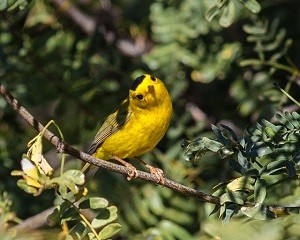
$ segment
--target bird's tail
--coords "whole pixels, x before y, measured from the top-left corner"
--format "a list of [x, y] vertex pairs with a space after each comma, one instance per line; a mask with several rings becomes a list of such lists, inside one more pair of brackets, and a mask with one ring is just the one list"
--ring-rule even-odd
[[82, 170], [85, 176], [85, 185], [90, 181], [99, 168], [99, 167], [92, 165], [88, 163], [86, 163]]

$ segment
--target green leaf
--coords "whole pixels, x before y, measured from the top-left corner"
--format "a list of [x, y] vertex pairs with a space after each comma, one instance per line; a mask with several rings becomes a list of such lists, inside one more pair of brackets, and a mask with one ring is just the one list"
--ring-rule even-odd
[[80, 185], [84, 184], [84, 174], [79, 170], [66, 170], [68, 171], [64, 172], [63, 176], [67, 179], [78, 185]]
[[211, 151], [216, 153], [217, 152], [223, 147], [223, 144], [220, 143], [214, 140], [210, 139], [206, 137], [203, 137], [201, 140], [201, 141], [205, 148], [206, 148]]
[[173, 222], [183, 225], [187, 225], [192, 224], [193, 220], [190, 214], [184, 212], [176, 209], [174, 208], [168, 208], [167, 210], [166, 208], [162, 215], [165, 219], [168, 219], [172, 221]]
[[291, 176], [291, 178], [296, 176], [297, 175], [297, 171], [295, 167], [295, 163], [294, 165], [293, 163], [289, 161], [287, 164], [286, 169], [287, 167], [287, 172], [289, 176], [290, 178]]
[[47, 220], [47, 224], [50, 226], [54, 226], [60, 222], [73, 220], [74, 219], [76, 218], [77, 214], [76, 210], [74, 209], [69, 201], [64, 201], [54, 209], [52, 213], [48, 216]]
[[93, 209], [97, 209], [106, 208], [108, 205], [108, 201], [106, 199], [98, 197], [92, 197], [83, 201], [79, 204], [79, 208], [82, 209], [88, 209], [86, 208]]
[[[66, 240], [73, 240], [74, 239], [71, 235], [67, 235], [65, 239]], [[77, 237], [77, 239], [78, 239], [78, 238]]]
[[243, 0], [242, 2], [244, 3], [245, 7], [251, 11], [251, 12], [255, 14], [259, 13], [261, 9], [261, 5], [255, 0]]
[[99, 233], [99, 237], [102, 239], [107, 239], [113, 236], [118, 233], [121, 229], [123, 227], [118, 223], [111, 223], [113, 224], [109, 224], [109, 225], [104, 227]]
[[239, 62], [239, 64], [241, 67], [245, 67], [251, 65], [255, 65], [253, 66], [257, 65], [261, 65], [262, 67], [262, 61], [259, 59], [245, 59], [247, 60], [243, 60]]
[[282, 168], [278, 168], [273, 170], [268, 173], [270, 175], [278, 175], [286, 173], [286, 168], [284, 167], [280, 167]]
[[47, 221], [47, 225], [52, 226], [53, 226], [59, 223], [60, 219], [60, 212], [58, 208], [55, 208], [52, 213], [48, 216]]
[[17, 7], [21, 10], [23, 10], [28, 4], [27, 0], [16, 0], [8, 9], [8, 11], [12, 11], [16, 9]]
[[242, 27], [245, 32], [250, 35], [250, 34], [253, 35], [265, 35], [267, 31], [268, 28], [266, 27], [269, 25], [265, 24], [260, 23], [262, 24], [256, 23], [258, 24], [251, 26], [253, 25], [250, 25], [246, 24], [242, 26], [244, 27]]
[[27, 182], [23, 179], [19, 179], [17, 182], [17, 186], [22, 189], [26, 192], [30, 194], [34, 194], [33, 195], [37, 194], [38, 191], [37, 188], [27, 185]]
[[63, 219], [65, 214], [70, 207], [72, 206], [68, 201], [64, 201], [54, 209], [52, 213], [48, 216], [47, 221], [47, 225], [51, 226], [55, 226], [57, 224]]
[[210, 216], [213, 214], [217, 213], [220, 209], [220, 205], [215, 205], [214, 209], [209, 213], [209, 217]]
[[255, 203], [257, 203], [262, 204], [266, 196], [266, 189], [267, 185], [265, 180], [263, 179], [258, 178], [255, 183], [254, 188], [254, 199]]
[[250, 114], [255, 110], [256, 106], [256, 100], [257, 99], [249, 98], [239, 104], [239, 111], [242, 116], [249, 116], [249, 114]]
[[247, 151], [246, 156], [249, 158], [261, 157], [260, 158], [269, 154], [273, 153], [273, 150], [268, 146], [259, 146], [258, 144], [254, 147], [256, 148], [251, 149], [248, 153]]
[[238, 140], [238, 136], [236, 134], [230, 127], [223, 124], [220, 124], [225, 130], [229, 132], [230, 136], [234, 139], [233, 140], [237, 142]]
[[228, 164], [231, 169], [239, 173], [243, 174], [245, 171], [245, 170], [238, 161], [237, 161], [233, 159], [228, 159]]
[[281, 159], [274, 161], [273, 161], [267, 164], [266, 168], [269, 172], [270, 171], [283, 167], [285, 167], [289, 161], [290, 160], [283, 158], [285, 159]]
[[94, 218], [91, 223], [92, 227], [97, 228], [101, 227], [117, 219], [117, 208], [115, 206], [112, 206], [108, 207]]
[[73, 194], [77, 194], [79, 190], [79, 187], [76, 185], [80, 185], [84, 184], [84, 174], [79, 170], [69, 170], [65, 172], [60, 176], [55, 178], [52, 178], [49, 182], [49, 184], [57, 184], [58, 186], [58, 190], [62, 197], [68, 199], [73, 196], [68, 196], [68, 190], [70, 190]]
[[241, 151], [239, 151], [237, 157], [237, 159], [240, 164], [243, 168], [243, 169], [247, 170], [251, 167], [249, 159], [245, 157]]
[[69, 236], [76, 237], [74, 236], [78, 237], [74, 239], [83, 239], [84, 237], [87, 233], [86, 231], [87, 227], [86, 223], [83, 221], [78, 222], [74, 227], [73, 226], [69, 232]]
[[237, 213], [239, 209], [239, 206], [237, 204], [233, 203], [228, 203], [230, 204], [226, 204], [225, 207], [224, 211], [223, 211], [222, 215], [219, 216], [223, 218], [222, 219], [226, 221], [231, 220], [229, 219], [233, 217], [233, 215]]
[[209, 9], [207, 11], [205, 15], [205, 19], [206, 18], [208, 22], [211, 22], [215, 16], [219, 14], [220, 12], [220, 8], [216, 5], [213, 6]]
[[236, 191], [234, 192], [227, 192], [223, 194], [220, 198], [220, 204], [222, 205], [230, 203], [237, 203], [235, 204], [243, 205], [245, 201], [246, 200], [244, 200], [247, 195], [244, 191]]
[[223, 145], [227, 145], [228, 144], [228, 140], [224, 135], [222, 131], [216, 126], [212, 124], [211, 127], [211, 128], [217, 137], [219, 141], [223, 143]]
[[152, 185], [145, 185], [145, 186], [143, 189], [143, 194], [147, 200], [148, 204], [149, 207], [152, 212], [157, 215], [161, 215], [162, 214], [164, 210], [164, 206], [163, 202], [162, 197], [157, 190], [152, 187]]
[[223, 9], [223, 11], [221, 15], [219, 20], [219, 24], [223, 27], [228, 27], [233, 23], [235, 16], [235, 6], [233, 2], [234, 1], [229, 1], [229, 2]]
[[190, 204], [186, 204], [186, 198], [183, 197], [178, 195], [175, 195], [170, 198], [170, 203], [172, 206], [182, 210], [183, 211], [193, 213], [195, 209], [196, 205], [191, 202], [188, 203]]
[[148, 204], [148, 202], [143, 199], [139, 194], [134, 194], [133, 199], [132, 199], [136, 210], [136, 214], [140, 216], [139, 217], [149, 225], [155, 225], [158, 221], [158, 220], [152, 212], [151, 213]]
[[219, 150], [218, 150], [217, 154], [220, 159], [223, 159], [233, 154], [234, 154], [234, 150], [233, 152], [232, 150], [225, 147], [223, 147]]
[[262, 204], [257, 203], [255, 206], [251, 207], [244, 207], [246, 206], [241, 207], [241, 212], [247, 216], [251, 218], [253, 218], [259, 220], [264, 220], [271, 219], [275, 218], [275, 214], [272, 212], [266, 207], [261, 205]]
[[188, 239], [192, 239], [192, 237], [190, 233], [183, 227], [179, 225], [178, 225], [173, 222], [167, 220], [163, 220], [163, 222], [162, 220], [159, 226], [160, 228], [161, 229], [166, 232], [173, 233], [171, 234], [175, 237], [171, 239], [185, 240]]
[[227, 189], [232, 192], [241, 191], [245, 191], [249, 192], [253, 191], [253, 185], [255, 181], [255, 179], [251, 177], [247, 177], [243, 176], [244, 177], [240, 177], [233, 180], [228, 184], [227, 185]]
[[134, 227], [135, 230], [142, 231], [145, 227], [145, 225], [136, 214], [135, 211], [135, 210], [129, 202], [125, 202], [122, 210], [125, 217], [126, 221], [127, 222]]
[[257, 203], [255, 206], [251, 207], [241, 207], [241, 212], [247, 216], [251, 218], [254, 218], [252, 217], [256, 216], [255, 219], [264, 220], [266, 220], [266, 217], [262, 214], [256, 214], [260, 211], [261, 207], [261, 204]]

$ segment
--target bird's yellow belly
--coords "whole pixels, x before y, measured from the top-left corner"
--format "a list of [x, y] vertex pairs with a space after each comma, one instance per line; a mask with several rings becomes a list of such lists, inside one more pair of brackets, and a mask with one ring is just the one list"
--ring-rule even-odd
[[146, 115], [137, 117], [134, 115], [132, 115], [130, 120], [119, 130], [106, 139], [103, 143], [97, 150], [94, 155], [99, 158], [107, 160], [114, 156], [122, 158], [136, 157], [144, 153], [149, 151], [154, 148], [164, 135], [168, 127], [170, 116], [162, 116], [163, 114], [159, 116], [148, 116]]

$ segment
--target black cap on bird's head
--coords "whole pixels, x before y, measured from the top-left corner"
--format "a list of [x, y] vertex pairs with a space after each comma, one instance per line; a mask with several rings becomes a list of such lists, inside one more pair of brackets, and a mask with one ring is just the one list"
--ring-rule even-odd
[[137, 87], [141, 84], [146, 76], [144, 75], [142, 75], [138, 77], [133, 81], [131, 88], [131, 90], [135, 91]]
[[148, 74], [143, 74], [135, 79], [132, 83], [131, 90], [130, 88], [129, 94], [129, 98], [131, 102], [132, 100], [132, 106], [135, 107], [142, 109], [154, 107], [157, 107], [159, 103], [163, 103], [168, 100], [170, 101], [170, 98], [167, 90], [161, 80]]
[[140, 76], [135, 79], [132, 84], [131, 89], [132, 91], [136, 91], [140, 84], [141, 85], [145, 79], [149, 82], [149, 81], [152, 83], [148, 83], [152, 85], [153, 82], [157, 82], [155, 83], [159, 82], [157, 81], [158, 79], [148, 74], [144, 74]]

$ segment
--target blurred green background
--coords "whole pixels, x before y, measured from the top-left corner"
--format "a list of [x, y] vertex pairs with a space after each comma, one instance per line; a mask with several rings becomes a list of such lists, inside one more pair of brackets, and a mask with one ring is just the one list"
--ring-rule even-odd
[[[273, 86], [274, 81], [291, 93], [295, 98], [299, 98], [299, 77], [271, 64], [280, 63], [293, 69], [300, 64], [299, 51], [300, 41], [300, 4], [298, 0], [229, 1], [203, 0], [164, 1], [110, 0], [46, 1], [10, 0], [0, 2], [0, 80], [25, 107], [43, 124], [52, 119], [58, 124], [69, 144], [85, 151], [107, 115], [116, 108], [121, 100], [126, 97], [132, 80], [143, 73], [149, 73], [163, 80], [171, 93], [174, 109], [173, 118], [167, 134], [154, 151], [143, 156], [143, 160], [163, 169], [167, 177], [183, 184], [208, 193], [214, 192], [213, 186], [239, 176], [229, 168], [226, 161], [211, 154], [206, 155], [195, 161], [186, 161], [182, 153], [181, 142], [185, 139], [192, 140], [200, 136], [212, 137], [211, 124], [223, 123], [230, 127], [240, 136], [247, 127], [263, 119], [271, 121], [277, 111], [299, 110], [299, 106], [292, 103]], [[252, 221], [245, 225], [241, 223], [246, 219], [236, 220], [224, 228], [216, 214], [208, 216], [215, 206], [180, 195], [168, 189], [138, 180], [127, 181], [123, 176], [100, 169], [89, 185], [89, 194], [104, 197], [119, 210], [118, 222], [122, 223], [122, 230], [116, 239], [222, 239], [272, 239], [299, 239], [300, 218], [285, 218], [285, 225], [278, 219], [268, 222]], [[27, 151], [27, 144], [37, 133], [13, 112], [4, 100], [0, 97], [0, 193], [7, 192], [12, 202], [11, 210], [23, 220], [52, 206], [56, 196], [53, 191], [45, 191], [40, 197], [33, 197], [17, 187], [15, 178], [10, 175], [11, 170], [20, 169], [21, 156]], [[295, 196], [294, 203], [299, 203], [295, 189], [299, 189], [299, 180], [272, 192], [269, 203], [278, 203], [283, 197]], [[48, 161], [57, 169], [60, 163], [53, 147], [45, 141], [44, 152]], [[66, 167], [79, 169], [82, 163], [69, 157]], [[247, 64], [246, 59], [256, 59], [260, 64]], [[290, 226], [290, 231], [282, 231]], [[144, 167], [136, 164], [140, 170]]]

